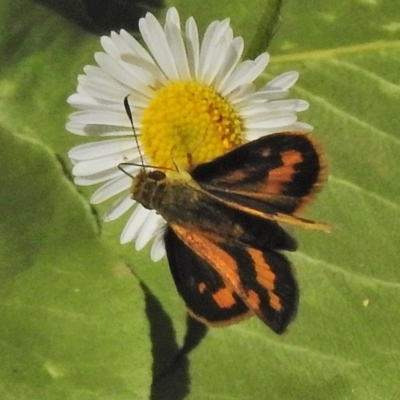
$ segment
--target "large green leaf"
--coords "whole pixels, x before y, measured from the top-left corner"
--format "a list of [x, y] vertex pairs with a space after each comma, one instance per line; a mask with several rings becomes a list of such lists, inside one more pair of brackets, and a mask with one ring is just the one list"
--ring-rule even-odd
[[[264, 50], [274, 33], [270, 48], [272, 62], [262, 79], [266, 80], [286, 70], [297, 69], [302, 75], [291, 96], [308, 99], [312, 107], [301, 118], [315, 126], [316, 136], [326, 150], [329, 175], [327, 185], [308, 215], [331, 223], [333, 233], [294, 232], [300, 243], [300, 251], [292, 256], [302, 293], [298, 317], [286, 335], [277, 337], [255, 318], [229, 328], [205, 330], [193, 322], [186, 323], [185, 310], [177, 294], [165, 262], [151, 264], [147, 250], [135, 254], [132, 246], [119, 246], [118, 239], [124, 220], [99, 227], [97, 215], [86, 203], [91, 190], [75, 188], [68, 180], [58, 160], [69, 168], [66, 152], [84, 140], [66, 132], [64, 126], [69, 109], [64, 101], [75, 90], [76, 76], [100, 48], [97, 38], [56, 15], [57, 1], [49, 2], [53, 11], [22, 1], [3, 0], [0, 5], [0, 45], [3, 56], [0, 66], [0, 153], [3, 169], [0, 179], [0, 280], [0, 397], [22, 399], [218, 399], [398, 399], [400, 372], [400, 272], [396, 264], [400, 231], [399, 183], [400, 123], [397, 117], [400, 100], [400, 7], [396, 0], [343, 2], [338, 0], [323, 3], [313, 0], [284, 2], [278, 32], [272, 22], [277, 20], [265, 11], [277, 8], [279, 1], [174, 1], [184, 18], [193, 14], [203, 28], [214, 18], [230, 17], [236, 33], [244, 36], [251, 52]], [[78, 0], [69, 3], [79, 8], [87, 2]], [[183, 342], [188, 356], [178, 350]], [[68, 14], [72, 21], [77, 11]], [[97, 209], [100, 214], [106, 206]]]
[[0, 226], [1, 247], [0, 256], [0, 313], [1, 317], [0, 348], [2, 363], [0, 370], [0, 398], [37, 399], [88, 398], [107, 398], [126, 399], [148, 393], [151, 362], [147, 323], [143, 309], [144, 302], [141, 290], [128, 269], [99, 239], [99, 230], [92, 212], [64, 175], [56, 158], [42, 145], [30, 139], [18, 137], [3, 129], [0, 133], [1, 148], [0, 155], [4, 169], [0, 179], [1, 194], [0, 207], [2, 214]]

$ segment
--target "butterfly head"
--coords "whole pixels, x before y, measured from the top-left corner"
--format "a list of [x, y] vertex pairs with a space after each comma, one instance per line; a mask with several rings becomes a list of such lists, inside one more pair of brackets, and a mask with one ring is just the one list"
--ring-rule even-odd
[[167, 177], [165, 172], [158, 170], [153, 170], [149, 172], [143, 169], [134, 177], [133, 176], [131, 190], [131, 195], [132, 199], [138, 202], [148, 209], [157, 209], [158, 200], [161, 198], [167, 183]]

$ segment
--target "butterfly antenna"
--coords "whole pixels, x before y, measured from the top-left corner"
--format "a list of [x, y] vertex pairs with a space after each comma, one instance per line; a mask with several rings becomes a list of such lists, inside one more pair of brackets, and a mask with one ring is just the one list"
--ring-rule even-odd
[[171, 153], [171, 159], [175, 169], [175, 171], [179, 172], [179, 167], [178, 165], [173, 157], [173, 153], [177, 146], [178, 145], [174, 145], [171, 149], [170, 155]]
[[132, 163], [121, 163], [119, 164], [118, 165], [118, 169], [126, 175], [133, 179], [134, 179], [134, 176], [125, 170], [124, 167], [132, 166]]
[[[144, 170], [145, 166], [143, 156], [141, 150], [136, 132], [133, 121], [133, 118], [130, 106], [128, 100], [129, 95], [127, 95], [124, 99], [124, 107], [127, 115], [130, 121], [131, 126], [133, 131], [135, 140], [138, 150], [141, 162], [141, 164]], [[128, 175], [131, 176], [130, 174], [125, 171], [124, 171], [118, 166], [119, 169], [124, 172]], [[119, 165], [131, 165], [128, 163], [123, 163]]]
[[[194, 145], [192, 151], [189, 153], [187, 153], [187, 159], [189, 167], [189, 169], [192, 169], [194, 167], [193, 164], [193, 153], [195, 153], [199, 147], [202, 142], [204, 142], [204, 139], [212, 122], [211, 120], [209, 121], [204, 133], [204, 136], [198, 140], [197, 144]], [[174, 161], [174, 165], [177, 167], [176, 163]]]
[[133, 177], [133, 176], [122, 168], [125, 166], [141, 166], [143, 169], [145, 173], [146, 171], [146, 167], [151, 168], [163, 169], [168, 170], [172, 170], [171, 168], [163, 167], [157, 167], [150, 165], [144, 163], [144, 159], [141, 150], [136, 132], [133, 121], [133, 118], [130, 106], [128, 100], [129, 95], [127, 95], [124, 99], [124, 107], [127, 115], [130, 121], [131, 126], [133, 131], [135, 140], [140, 158], [141, 163], [140, 164], [130, 163], [121, 163], [117, 166], [122, 172], [131, 177]]

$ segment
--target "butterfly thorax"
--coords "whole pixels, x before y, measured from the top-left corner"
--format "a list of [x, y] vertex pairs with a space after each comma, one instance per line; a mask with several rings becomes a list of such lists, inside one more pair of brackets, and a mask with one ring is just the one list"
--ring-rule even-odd
[[149, 172], [142, 170], [134, 179], [132, 185], [132, 198], [148, 209], [154, 210], [163, 216], [166, 221], [171, 222], [175, 222], [182, 213], [181, 205], [187, 211], [187, 206], [194, 202], [200, 189], [197, 185], [186, 172], [168, 172], [168, 176], [165, 172], [158, 170], [154, 170]]

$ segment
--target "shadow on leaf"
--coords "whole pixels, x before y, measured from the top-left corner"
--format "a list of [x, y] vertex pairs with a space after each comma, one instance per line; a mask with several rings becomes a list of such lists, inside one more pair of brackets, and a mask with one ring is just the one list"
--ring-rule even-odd
[[163, 4], [162, 0], [146, 0], [141, 2], [129, 0], [82, 0], [71, 2], [67, 2], [60, 0], [34, 0], [35, 2], [45, 6], [68, 20], [93, 34], [108, 34], [112, 30], [117, 31], [121, 29], [125, 29], [129, 31], [138, 31], [138, 20], [145, 15], [147, 11], [155, 11], [161, 9]]
[[150, 332], [152, 347], [153, 365], [152, 369], [153, 375], [153, 379], [151, 391], [151, 400], [157, 400], [184, 399], [190, 391], [190, 386], [189, 363], [188, 354], [197, 346], [206, 335], [208, 328], [194, 319], [189, 315], [187, 319], [187, 329], [183, 345], [180, 347], [177, 342], [174, 328], [171, 320], [164, 310], [161, 304], [146, 285], [140, 280], [140, 284], [145, 295], [146, 312], [150, 325]]

